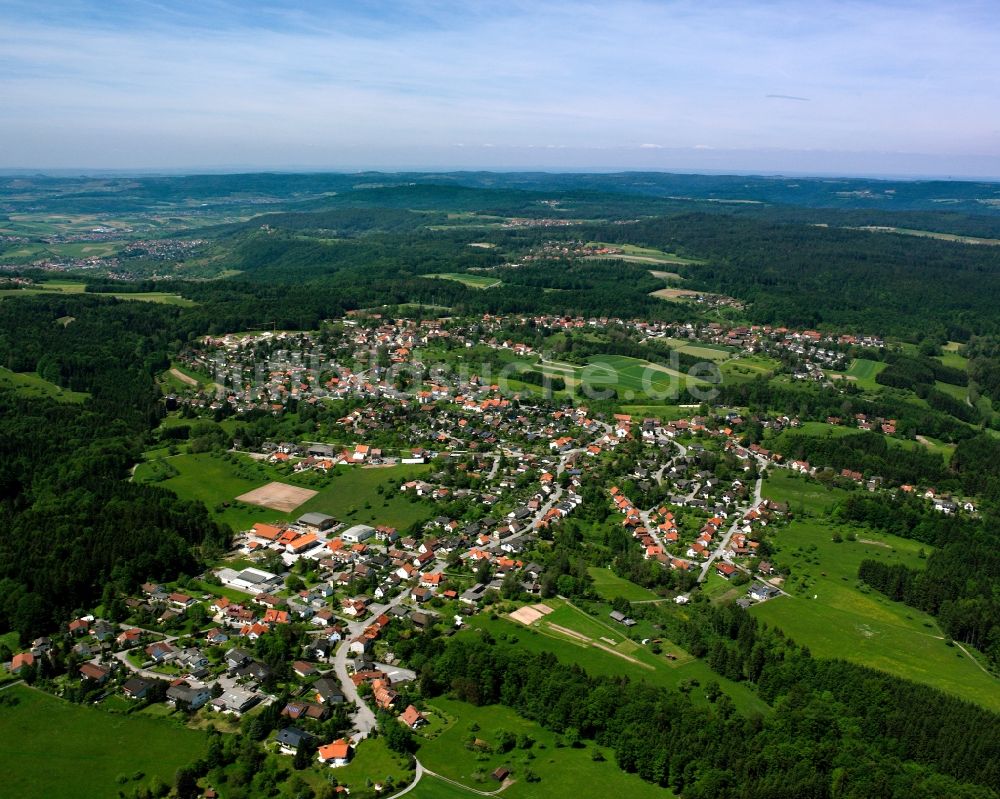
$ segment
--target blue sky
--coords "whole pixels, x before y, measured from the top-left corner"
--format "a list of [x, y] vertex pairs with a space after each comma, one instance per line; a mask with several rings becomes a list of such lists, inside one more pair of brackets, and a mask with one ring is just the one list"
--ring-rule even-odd
[[432, 0], [405, 2], [145, 2], [0, 2], [0, 167], [156, 169], [267, 168], [441, 168], [660, 169], [978, 176], [1000, 176], [1000, 7], [994, 2], [793, 2], [789, 0], [730, 0], [726, 2], [491, 2]]

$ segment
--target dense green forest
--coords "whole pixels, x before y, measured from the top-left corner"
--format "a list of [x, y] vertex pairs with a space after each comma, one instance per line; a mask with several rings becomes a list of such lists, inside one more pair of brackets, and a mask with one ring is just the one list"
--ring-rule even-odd
[[[0, 629], [16, 629], [24, 641], [50, 630], [76, 609], [90, 605], [109, 583], [129, 590], [147, 578], [194, 571], [202, 558], [217, 555], [227, 545], [229, 531], [219, 527], [201, 504], [183, 502], [164, 490], [127, 482], [130, 467], [139, 459], [146, 433], [162, 414], [162, 404], [152, 376], [163, 367], [176, 313], [162, 306], [78, 297], [63, 301], [53, 298], [0, 302], [0, 364], [18, 371], [36, 371], [54, 383], [92, 395], [83, 405], [19, 397], [10, 391], [0, 391], [0, 587]], [[65, 325], [55, 321], [71, 314], [75, 320]]]

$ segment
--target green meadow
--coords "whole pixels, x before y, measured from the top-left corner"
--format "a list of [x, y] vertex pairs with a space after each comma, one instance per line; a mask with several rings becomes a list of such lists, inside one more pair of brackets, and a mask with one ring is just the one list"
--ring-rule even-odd
[[[626, 673], [633, 679], [668, 688], [675, 688], [687, 681], [697, 681], [702, 686], [715, 680], [732, 699], [737, 709], [744, 713], [766, 713], [770, 708], [746, 684], [732, 682], [713, 672], [705, 662], [695, 658], [678, 646], [665, 639], [659, 639], [662, 651], [656, 655], [651, 647], [626, 638], [623, 628], [607, 617], [606, 608], [600, 605], [596, 616], [562, 600], [553, 598], [544, 602], [555, 610], [528, 627], [503, 616], [495, 618], [482, 614], [471, 618], [468, 625], [471, 630], [486, 629], [497, 639], [504, 638], [518, 647], [533, 652], [552, 652], [561, 662], [577, 664], [593, 676], [619, 676]], [[704, 695], [694, 690], [692, 695], [696, 702], [705, 702]]]
[[887, 364], [883, 362], [866, 359], [854, 359], [850, 367], [844, 374], [847, 379], [863, 389], [873, 391], [882, 388], [875, 380], [878, 374], [886, 368]]
[[[293, 520], [308, 512], [323, 512], [349, 523], [386, 524], [404, 529], [433, 515], [433, 509], [421, 502], [413, 502], [398, 490], [400, 482], [426, 475], [429, 465], [413, 465], [378, 468], [337, 467], [326, 477], [314, 473], [298, 476], [288, 474], [268, 464], [256, 462], [244, 455], [234, 454], [230, 460], [217, 453], [169, 455], [164, 460], [176, 474], [164, 480], [158, 480], [158, 460], [148, 461], [137, 465], [134, 479], [139, 482], [155, 482], [174, 491], [180, 497], [202, 502], [213, 512], [219, 521], [227, 523], [235, 530], [248, 529], [255, 522], [272, 522]], [[272, 481], [281, 482], [318, 490], [318, 494], [288, 514], [235, 501], [236, 497]], [[384, 486], [382, 495], [377, 492], [380, 485]]]
[[14, 372], [0, 367], [0, 388], [12, 389], [18, 394], [31, 398], [45, 397], [61, 402], [80, 403], [88, 398], [89, 394], [85, 392], [78, 392], [62, 388], [42, 378], [35, 372], [22, 373]]
[[428, 274], [424, 277], [442, 279], [455, 281], [476, 289], [484, 289], [496, 287], [502, 285], [502, 281], [494, 277], [467, 273], [439, 273], [435, 274]]
[[[774, 561], [792, 571], [784, 587], [791, 595], [753, 606], [752, 614], [779, 628], [798, 643], [809, 647], [814, 656], [846, 659], [931, 686], [1000, 711], [1000, 683], [957, 647], [950, 646], [932, 616], [885, 597], [857, 580], [860, 561], [873, 558], [918, 569], [924, 561], [920, 551], [930, 549], [918, 542], [864, 529], [839, 526], [820, 516], [843, 491], [825, 489], [813, 481], [774, 475], [765, 482], [764, 496], [788, 502], [798, 518], [772, 533], [770, 539], [775, 548]], [[841, 542], [834, 541], [834, 533], [840, 533]], [[856, 540], [848, 540], [850, 532]]]
[[614, 255], [597, 255], [592, 257], [604, 259], [616, 259], [644, 263], [651, 262], [680, 265], [699, 264], [704, 262], [699, 260], [685, 257], [655, 249], [629, 244], [613, 244], [601, 242], [589, 242], [587, 246], [610, 247], [623, 250], [622, 254]]
[[[29, 288], [5, 289], [0, 291], [0, 299], [4, 298], [61, 293], [79, 294], [86, 292], [86, 284], [78, 281], [49, 281], [42, 283], [36, 284]], [[189, 307], [195, 305], [194, 301], [185, 298], [175, 293], [161, 292], [95, 292], [91, 296], [102, 297], [112, 297], [118, 299], [152, 302]]]
[[604, 599], [611, 600], [621, 597], [631, 601], [644, 601], [660, 599], [657, 595], [648, 589], [614, 574], [609, 568], [592, 567], [587, 570], [593, 579], [594, 590]]
[[[439, 696], [428, 707], [431, 723], [428, 736], [418, 736], [419, 748], [416, 754], [423, 766], [443, 778], [425, 777], [409, 796], [428, 799], [445, 799], [477, 795], [460, 787], [465, 786], [479, 792], [496, 790], [500, 785], [489, 775], [500, 766], [510, 768], [512, 782], [501, 795], [518, 799], [578, 799], [582, 797], [621, 795], [636, 799], [670, 798], [673, 793], [618, 769], [612, 750], [590, 744], [579, 748], [560, 746], [555, 734], [501, 705], [478, 706]], [[466, 746], [471, 739], [478, 739], [495, 751], [500, 731], [527, 736], [533, 741], [528, 748], [517, 747], [505, 753]], [[594, 750], [598, 748], [605, 759], [598, 761], [593, 759]], [[537, 781], [526, 780], [529, 770]]]
[[16, 703], [0, 708], [0, 775], [0, 794], [11, 797], [43, 797], [47, 799], [114, 799], [122, 788], [115, 780], [122, 774], [129, 783], [136, 774], [142, 774], [139, 784], [146, 783], [154, 775], [171, 784], [177, 768], [191, 763], [204, 753], [206, 741], [205, 735], [171, 722], [142, 715], [115, 715], [93, 708], [72, 704], [24, 685], [15, 685], [3, 691], [3, 697]]

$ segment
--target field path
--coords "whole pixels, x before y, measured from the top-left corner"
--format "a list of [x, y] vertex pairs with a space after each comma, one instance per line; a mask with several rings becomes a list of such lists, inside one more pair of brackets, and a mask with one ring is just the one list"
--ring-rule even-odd
[[511, 783], [506, 782], [494, 791], [488, 792], [469, 787], [455, 780], [450, 779], [428, 769], [424, 768], [422, 770], [423, 774], [429, 775], [458, 787], [466, 791], [482, 796], [496, 796]]
[[170, 374], [176, 378], [189, 385], [196, 387], [199, 385], [198, 381], [182, 372], [176, 368], [170, 368]]

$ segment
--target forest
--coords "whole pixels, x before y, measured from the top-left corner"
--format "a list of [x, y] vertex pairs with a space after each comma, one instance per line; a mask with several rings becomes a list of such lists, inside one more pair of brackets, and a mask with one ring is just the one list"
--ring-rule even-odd
[[[164, 411], [152, 376], [163, 367], [174, 313], [163, 306], [76, 297], [67, 304], [55, 298], [0, 303], [0, 363], [14, 370], [37, 371], [48, 380], [92, 395], [82, 406], [48, 399], [25, 399], [9, 391], [0, 391], [0, 590], [0, 630], [17, 629], [23, 642], [48, 631], [74, 611], [95, 601], [109, 583], [127, 591], [148, 578], [195, 572], [201, 561], [217, 556], [227, 545], [230, 532], [213, 521], [203, 505], [181, 501], [169, 491], [127, 482], [130, 467], [139, 459], [146, 433]], [[55, 322], [70, 312], [75, 320], [66, 326]]]

